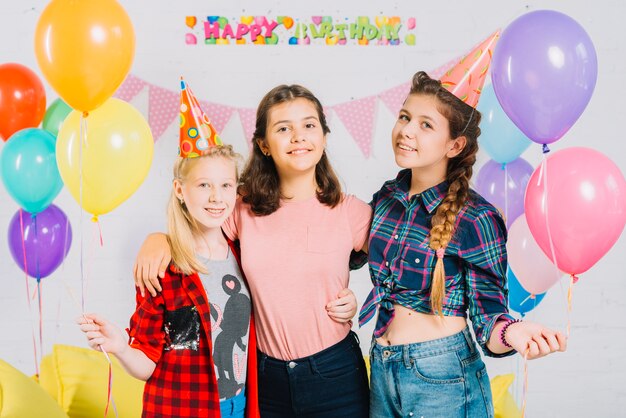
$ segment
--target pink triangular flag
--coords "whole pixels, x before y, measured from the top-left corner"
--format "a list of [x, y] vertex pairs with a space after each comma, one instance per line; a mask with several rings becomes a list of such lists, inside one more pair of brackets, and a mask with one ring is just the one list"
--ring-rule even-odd
[[333, 106], [335, 112], [362, 151], [365, 156], [369, 159], [373, 134], [374, 117], [376, 101], [376, 95]]
[[383, 92], [378, 96], [381, 100], [391, 112], [393, 115], [397, 115], [401, 108], [410, 90], [411, 82], [406, 82]]
[[146, 84], [143, 80], [131, 74], [129, 74], [122, 84], [117, 90], [113, 96], [127, 102], [129, 102], [143, 89]]
[[179, 115], [179, 94], [175, 92], [153, 85], [149, 85], [149, 116], [148, 120], [155, 142]]
[[230, 119], [235, 109], [229, 106], [210, 102], [200, 101], [200, 105], [202, 109], [204, 109], [218, 133], [221, 134], [226, 125]]
[[246, 142], [251, 149], [252, 146], [252, 139], [254, 132], [256, 124], [256, 109], [242, 108], [237, 108], [244, 132]]

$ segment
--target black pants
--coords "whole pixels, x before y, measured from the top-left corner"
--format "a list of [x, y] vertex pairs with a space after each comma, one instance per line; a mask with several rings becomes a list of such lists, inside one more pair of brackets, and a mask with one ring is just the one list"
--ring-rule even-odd
[[369, 414], [369, 386], [365, 365], [356, 334], [351, 332], [344, 340], [311, 356], [291, 361], [285, 361], [272, 358], [258, 351], [259, 406], [262, 418], [283, 418], [290, 417], [317, 418], [334, 417], [367, 418]]

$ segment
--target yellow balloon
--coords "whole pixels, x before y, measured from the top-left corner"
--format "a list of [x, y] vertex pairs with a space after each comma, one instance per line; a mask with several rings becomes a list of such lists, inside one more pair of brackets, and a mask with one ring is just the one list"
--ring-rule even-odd
[[75, 109], [85, 112], [95, 109], [110, 98], [123, 81], [131, 67], [135, 48], [135, 36], [130, 18], [120, 4], [114, 0], [52, 0], [43, 11], [36, 26], [35, 37], [35, 53], [40, 68], [46, 79], [66, 103]]
[[154, 144], [152, 134], [147, 122], [141, 113], [128, 103], [112, 97], [85, 118], [84, 134], [86, 138], [81, 145], [80, 137], [82, 113], [75, 111], [71, 112], [65, 120], [57, 136], [56, 151], [57, 163], [61, 177], [75, 199], [87, 212], [96, 216], [107, 213], [119, 205], [134, 193], [144, 180], [151, 166]]

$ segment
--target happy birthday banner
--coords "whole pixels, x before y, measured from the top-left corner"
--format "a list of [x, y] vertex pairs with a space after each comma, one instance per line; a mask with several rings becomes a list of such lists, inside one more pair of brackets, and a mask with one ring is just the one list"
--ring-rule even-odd
[[349, 44], [368, 45], [415, 45], [415, 33], [409, 33], [417, 27], [415, 17], [407, 18], [405, 25], [399, 16], [377, 16], [372, 19], [366, 16], [360, 16], [356, 18], [334, 18], [330, 16], [312, 16], [308, 19], [285, 16], [270, 17], [264, 16], [242, 16], [238, 19], [221, 16], [207, 16], [204, 20], [195, 16], [186, 16], [185, 21], [186, 26], [193, 31], [185, 34], [185, 43], [192, 46], [201, 43], [209, 45], [249, 44], [264, 45], [286, 44], [293, 45], [345, 45]]
[[[381, 100], [393, 115], [398, 113], [410, 89], [410, 82], [406, 82], [377, 94], [324, 107], [324, 114], [330, 119], [332, 111], [341, 122], [366, 158], [370, 158], [374, 127], [377, 100]], [[178, 90], [170, 90], [150, 83], [130, 73], [125, 81], [115, 93], [115, 97], [128, 102], [138, 95], [143, 89], [148, 88], [148, 120], [155, 142], [166, 130], [179, 117], [179, 106], [180, 94]], [[234, 114], [238, 114], [246, 139], [251, 140], [255, 128], [256, 114], [256, 109], [235, 107], [223, 104], [198, 99], [201, 107], [210, 118], [217, 131], [221, 133], [226, 125]], [[455, 65], [460, 60], [457, 58], [428, 73], [434, 78], [438, 78]]]

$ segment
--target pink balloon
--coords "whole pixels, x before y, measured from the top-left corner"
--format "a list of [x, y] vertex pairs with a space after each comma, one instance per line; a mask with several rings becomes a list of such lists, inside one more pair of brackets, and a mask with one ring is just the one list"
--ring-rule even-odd
[[[533, 236], [545, 254], [564, 272], [571, 274], [580, 274], [592, 267], [614, 244], [621, 234], [626, 223], [626, 181], [619, 168], [607, 157], [596, 150], [579, 147], [572, 147], [555, 152], [533, 173], [527, 187], [525, 199], [525, 209], [528, 225]], [[552, 239], [555, 255], [553, 258], [550, 243]]]
[[556, 283], [562, 276], [562, 272], [559, 271], [548, 257], [544, 254], [532, 235], [527, 223], [526, 217], [523, 213], [513, 222], [509, 229], [507, 245], [508, 261], [510, 269], [515, 275], [522, 286], [526, 291], [532, 294], [537, 295], [544, 293]]

